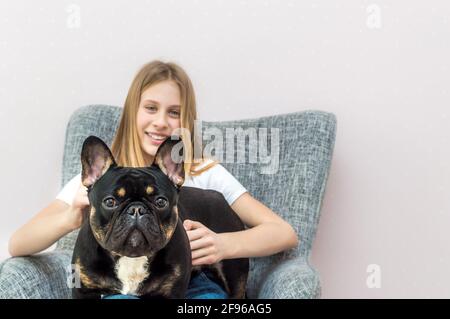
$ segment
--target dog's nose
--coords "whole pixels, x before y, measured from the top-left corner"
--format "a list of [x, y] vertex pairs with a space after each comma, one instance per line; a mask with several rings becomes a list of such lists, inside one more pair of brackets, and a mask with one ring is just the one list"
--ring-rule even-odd
[[140, 204], [136, 204], [131, 206], [127, 209], [127, 213], [133, 217], [134, 218], [138, 218], [147, 213], [147, 211], [144, 205]]

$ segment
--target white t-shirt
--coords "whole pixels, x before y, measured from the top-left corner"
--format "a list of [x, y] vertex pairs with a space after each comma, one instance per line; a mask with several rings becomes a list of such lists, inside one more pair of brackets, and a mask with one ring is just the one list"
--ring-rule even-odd
[[[215, 165], [199, 175], [187, 177], [183, 185], [202, 189], [209, 189], [217, 191], [223, 194], [224, 197], [230, 206], [239, 197], [247, 191], [233, 175], [220, 164]], [[55, 198], [63, 201], [68, 204], [71, 205], [78, 189], [81, 184], [81, 174], [78, 174], [67, 183]], [[207, 165], [211, 161], [207, 161], [202, 165]]]

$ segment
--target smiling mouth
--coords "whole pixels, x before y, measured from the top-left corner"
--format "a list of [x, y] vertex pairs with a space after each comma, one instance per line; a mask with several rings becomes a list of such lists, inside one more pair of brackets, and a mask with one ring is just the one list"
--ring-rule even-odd
[[156, 146], [158, 146], [162, 144], [167, 138], [168, 137], [164, 135], [160, 135], [148, 132], [145, 132], [145, 135], [150, 138], [150, 143]]
[[157, 141], [163, 141], [168, 137], [165, 135], [161, 135], [153, 133], [147, 132], [145, 132], [146, 135]]

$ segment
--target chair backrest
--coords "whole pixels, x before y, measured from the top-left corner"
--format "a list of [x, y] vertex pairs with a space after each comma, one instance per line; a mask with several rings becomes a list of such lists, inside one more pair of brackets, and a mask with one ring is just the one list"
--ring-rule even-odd
[[[228, 169], [254, 197], [266, 205], [285, 219], [294, 227], [300, 239], [300, 244], [297, 248], [268, 257], [251, 259], [248, 289], [253, 290], [257, 289], [259, 279], [275, 264], [281, 260], [297, 256], [309, 257], [319, 219], [321, 206], [333, 152], [336, 130], [336, 119], [333, 114], [319, 111], [305, 111], [243, 120], [215, 122], [201, 122], [204, 145], [211, 145], [211, 139], [219, 152], [222, 143], [223, 158], [222, 165]], [[74, 113], [70, 120], [67, 128], [63, 164], [62, 186], [66, 184], [70, 179], [81, 171], [80, 154], [83, 141], [88, 135], [96, 135], [110, 145], [118, 125], [122, 108], [102, 105], [94, 105], [81, 108]], [[78, 231], [74, 231], [60, 240], [56, 249], [73, 249], [74, 244]], [[233, 139], [235, 143], [237, 156], [230, 156]], [[244, 160], [239, 158], [240, 154], [245, 154]], [[253, 138], [243, 138], [246, 134]], [[236, 132], [241, 139], [234, 137]], [[270, 158], [269, 163], [263, 159]]]
[[[73, 177], [81, 172], [81, 161], [80, 156], [83, 143], [88, 136], [93, 135], [100, 137], [104, 142], [110, 146], [118, 126], [121, 114], [122, 108], [114, 106], [100, 105], [89, 105], [78, 109], [72, 115], [69, 121], [66, 131], [63, 159], [62, 176], [61, 187], [70, 181]], [[78, 234], [78, 229], [58, 240], [57, 249], [68, 250], [73, 250], [74, 245]]]

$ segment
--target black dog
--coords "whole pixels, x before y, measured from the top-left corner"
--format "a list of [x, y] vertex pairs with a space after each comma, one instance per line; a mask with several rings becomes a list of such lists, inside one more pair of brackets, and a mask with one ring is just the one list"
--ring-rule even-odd
[[145, 298], [184, 298], [190, 278], [200, 271], [208, 272], [231, 298], [244, 298], [249, 265], [248, 258], [224, 260], [216, 264], [192, 267], [190, 244], [182, 223], [185, 218], [198, 221], [217, 233], [239, 231], [244, 229], [244, 225], [220, 192], [189, 187], [180, 187], [185, 178], [183, 163], [172, 159], [171, 155], [182, 142], [168, 138], [159, 148], [152, 166], [143, 168], [118, 167], [111, 152], [105, 143], [97, 137], [91, 136], [84, 141], [81, 157], [82, 165], [82, 184], [88, 188], [90, 211], [81, 228], [74, 249], [72, 261], [78, 271], [81, 286], [72, 289], [73, 298], [99, 298], [103, 295], [114, 294], [130, 294]]

